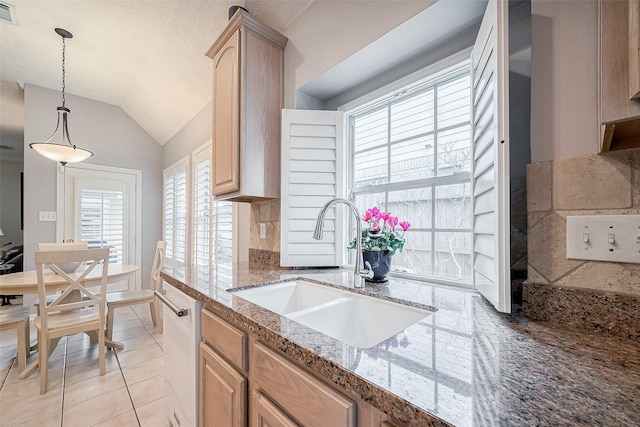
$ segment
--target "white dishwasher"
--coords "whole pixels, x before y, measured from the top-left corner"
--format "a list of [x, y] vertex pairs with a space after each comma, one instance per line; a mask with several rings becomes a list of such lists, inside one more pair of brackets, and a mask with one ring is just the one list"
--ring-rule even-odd
[[165, 395], [165, 404], [167, 416], [171, 424], [176, 427], [195, 427], [198, 423], [198, 394], [199, 344], [201, 337], [201, 302], [191, 297], [172, 286], [165, 284], [165, 290], [155, 292], [165, 305], [163, 309], [163, 327]]

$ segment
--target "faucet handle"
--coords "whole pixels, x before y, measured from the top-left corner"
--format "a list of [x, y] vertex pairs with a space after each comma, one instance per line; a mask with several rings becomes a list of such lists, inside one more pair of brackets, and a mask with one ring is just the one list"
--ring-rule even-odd
[[361, 277], [368, 278], [373, 278], [374, 274], [372, 267], [369, 261], [364, 261], [365, 268], [360, 270], [359, 274]]

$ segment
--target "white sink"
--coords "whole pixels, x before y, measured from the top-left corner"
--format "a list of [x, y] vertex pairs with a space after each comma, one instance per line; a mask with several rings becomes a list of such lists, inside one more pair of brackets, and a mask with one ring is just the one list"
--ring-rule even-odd
[[286, 316], [293, 320], [348, 344], [361, 348], [369, 348], [393, 336], [433, 313], [428, 311], [366, 296], [356, 295], [337, 299], [325, 304]]
[[299, 280], [239, 291], [233, 294], [350, 345], [360, 348], [369, 348], [391, 337], [433, 313], [433, 312], [351, 292], [337, 289], [305, 281]]
[[282, 282], [276, 284], [247, 289], [232, 293], [248, 301], [281, 315], [310, 308], [344, 296], [348, 292], [337, 289], [301, 280]]

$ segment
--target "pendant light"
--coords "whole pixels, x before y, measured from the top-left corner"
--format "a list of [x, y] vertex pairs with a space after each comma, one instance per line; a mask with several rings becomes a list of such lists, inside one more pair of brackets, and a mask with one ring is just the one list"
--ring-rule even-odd
[[[65, 39], [74, 37], [71, 33], [66, 30], [59, 28], [55, 28], [55, 32], [62, 38], [62, 106], [57, 108], [57, 124], [53, 133], [49, 139], [43, 142], [37, 142], [29, 144], [30, 147], [40, 154], [49, 159], [60, 162], [63, 166], [69, 163], [81, 162], [94, 154], [92, 152], [75, 146], [71, 143], [67, 124], [70, 111], [65, 105]], [[59, 129], [61, 132], [61, 136], [57, 137]]]

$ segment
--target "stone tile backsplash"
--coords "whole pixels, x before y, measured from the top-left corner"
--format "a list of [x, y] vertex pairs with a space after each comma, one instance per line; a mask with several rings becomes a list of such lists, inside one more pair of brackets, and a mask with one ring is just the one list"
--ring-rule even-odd
[[529, 164], [527, 170], [528, 249], [528, 268], [527, 281], [523, 287], [523, 313], [532, 319], [550, 321], [604, 331], [636, 340], [640, 340], [640, 318], [636, 309], [640, 300], [640, 264], [574, 260], [566, 258], [566, 217], [574, 215], [603, 215], [640, 214], [640, 150], [627, 150], [622, 152], [588, 155], [572, 158]]
[[587, 155], [579, 157], [529, 164], [527, 170], [528, 242], [528, 281], [532, 283], [565, 287], [594, 289], [640, 295], [640, 265], [604, 262], [572, 260], [566, 258], [566, 217], [570, 215], [589, 215], [640, 214], [640, 150], [628, 150], [624, 152]]
[[[277, 199], [251, 204], [250, 225], [250, 249], [257, 249], [265, 251], [280, 252], [280, 200]], [[266, 224], [266, 238], [260, 239], [260, 223]]]

